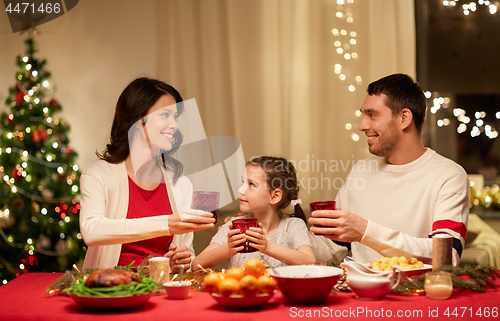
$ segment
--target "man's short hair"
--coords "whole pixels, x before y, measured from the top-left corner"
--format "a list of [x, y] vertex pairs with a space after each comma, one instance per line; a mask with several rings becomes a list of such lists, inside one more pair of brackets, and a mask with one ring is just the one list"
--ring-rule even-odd
[[404, 109], [409, 109], [412, 113], [414, 122], [418, 132], [421, 132], [426, 112], [426, 99], [423, 90], [420, 85], [407, 75], [398, 73], [387, 76], [369, 84], [367, 91], [369, 95], [377, 95], [384, 94], [387, 96], [385, 104], [391, 109], [393, 115], [396, 115]]

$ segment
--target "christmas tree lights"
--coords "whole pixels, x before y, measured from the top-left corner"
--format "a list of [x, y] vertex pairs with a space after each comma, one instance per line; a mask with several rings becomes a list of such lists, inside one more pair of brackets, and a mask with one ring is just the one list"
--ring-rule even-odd
[[6, 100], [8, 111], [1, 113], [0, 122], [0, 284], [4, 284], [15, 277], [30, 271], [65, 271], [84, 256], [85, 248], [79, 229], [79, 221], [78, 217], [80, 206], [78, 201], [79, 167], [75, 163], [77, 154], [70, 148], [67, 134], [70, 128], [64, 119], [57, 116], [61, 109], [60, 104], [54, 99], [49, 97], [51, 92], [50, 72], [45, 69], [46, 61], [35, 58], [35, 45], [32, 38], [27, 38], [26, 43], [26, 52], [24, 56], [18, 56], [16, 62], [18, 70], [15, 76], [15, 85], [9, 89], [9, 94]]

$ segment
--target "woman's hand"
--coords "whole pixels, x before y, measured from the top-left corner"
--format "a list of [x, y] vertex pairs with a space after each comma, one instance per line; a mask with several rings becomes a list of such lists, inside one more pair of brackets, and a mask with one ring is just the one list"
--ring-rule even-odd
[[185, 209], [177, 213], [175, 213], [168, 216], [168, 221], [170, 234], [184, 234], [190, 232], [200, 231], [214, 227], [215, 220], [212, 213], [194, 209]]
[[233, 229], [233, 228], [232, 224], [230, 227], [230, 231], [228, 233], [228, 239], [227, 243], [229, 248], [229, 250], [232, 255], [233, 256], [239, 252], [237, 251], [240, 251], [244, 249], [243, 244], [242, 244], [245, 240], [245, 234], [241, 234], [239, 229]]
[[267, 247], [267, 241], [266, 236], [262, 228], [264, 226], [260, 223], [259, 222], [259, 227], [250, 227], [250, 229], [246, 231], [246, 235], [245, 236], [247, 241], [249, 241], [249, 245], [252, 247], [257, 248], [260, 252], [264, 251]]
[[175, 243], [171, 243], [168, 252], [163, 256], [169, 258], [170, 267], [171, 273], [178, 273], [179, 271], [180, 265], [184, 265], [184, 270], [186, 271], [190, 268], [191, 260], [191, 254], [188, 250], [188, 246], [182, 246], [178, 247]]

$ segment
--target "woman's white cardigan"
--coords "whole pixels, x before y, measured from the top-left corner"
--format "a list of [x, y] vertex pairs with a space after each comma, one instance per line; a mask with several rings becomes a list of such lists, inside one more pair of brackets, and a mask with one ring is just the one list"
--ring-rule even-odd
[[[128, 176], [125, 163], [113, 164], [101, 160], [88, 165], [84, 170], [80, 179], [81, 202], [80, 221], [80, 227], [83, 238], [88, 247], [83, 267], [111, 268], [117, 265], [121, 251], [121, 244], [162, 236], [170, 235], [168, 224], [168, 215], [164, 215], [133, 219], [126, 219], [129, 200]], [[178, 179], [175, 185], [172, 184], [171, 174], [164, 172], [164, 176], [168, 176], [167, 190], [173, 213], [191, 207], [192, 193], [192, 184], [186, 177], [182, 176]], [[193, 232], [181, 235], [175, 235], [172, 242], [179, 246], [186, 245], [194, 258], [193, 237]]]

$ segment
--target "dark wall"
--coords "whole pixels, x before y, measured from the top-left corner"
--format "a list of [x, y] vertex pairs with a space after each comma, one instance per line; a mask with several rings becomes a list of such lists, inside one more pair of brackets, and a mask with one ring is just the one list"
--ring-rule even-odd
[[[485, 135], [485, 125], [489, 125], [500, 131], [500, 120], [495, 117], [500, 108], [500, 11], [494, 15], [490, 14], [487, 6], [478, 5], [476, 11], [465, 16], [461, 5], [470, 1], [459, 1], [455, 7], [444, 6], [440, 0], [415, 0], [417, 52], [417, 79], [425, 90], [432, 91], [451, 98], [451, 103], [448, 109], [442, 109], [435, 115], [428, 114], [423, 142], [443, 155], [453, 159], [463, 166], [468, 173], [493, 173], [493, 181], [500, 170], [500, 137], [492, 140]], [[452, 111], [456, 107], [464, 109], [471, 121], [467, 126], [467, 131], [460, 134], [456, 130], [459, 123], [454, 117]], [[475, 111], [485, 111], [487, 116], [481, 129], [482, 134], [473, 138], [470, 133], [476, 122]], [[451, 118], [452, 126], [436, 128], [436, 119]]]
[[493, 15], [488, 12], [487, 6], [478, 6], [476, 11], [464, 16], [461, 6], [466, 1], [460, 1], [456, 7], [445, 7], [440, 0], [415, 0], [417, 28], [417, 77], [430, 91], [449, 92], [465, 94], [470, 93], [500, 93], [500, 11]]

